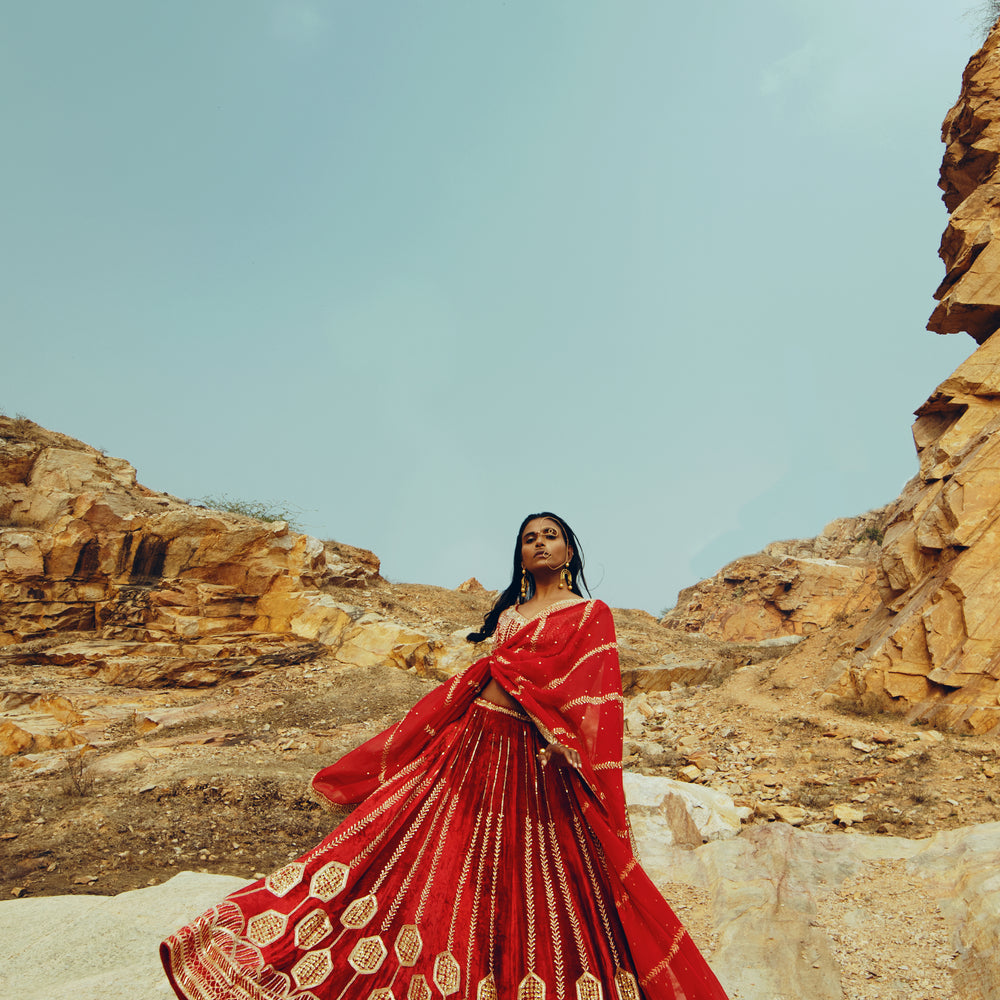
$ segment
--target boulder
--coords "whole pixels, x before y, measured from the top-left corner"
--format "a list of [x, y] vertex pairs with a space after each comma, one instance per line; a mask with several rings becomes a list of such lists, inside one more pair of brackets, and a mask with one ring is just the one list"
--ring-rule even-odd
[[183, 872], [164, 884], [111, 897], [88, 895], [20, 899], [0, 903], [0, 995], [27, 1000], [49, 1000], [56, 997], [71, 997], [78, 1000], [165, 1000], [175, 997], [158, 961], [159, 941], [226, 895], [247, 884], [243, 878]]
[[650, 853], [659, 847], [676, 844], [694, 846], [708, 841], [733, 837], [740, 832], [742, 821], [750, 816], [750, 809], [736, 806], [728, 795], [707, 787], [662, 777], [642, 775], [626, 770], [623, 774], [624, 787], [634, 832], [644, 857], [642, 846]]

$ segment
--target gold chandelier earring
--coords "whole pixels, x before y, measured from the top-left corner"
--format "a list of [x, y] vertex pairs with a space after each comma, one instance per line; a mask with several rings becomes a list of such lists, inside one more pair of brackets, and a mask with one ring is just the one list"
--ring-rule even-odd
[[572, 590], [573, 582], [572, 576], [569, 570], [569, 561], [563, 567], [560, 574], [560, 578], [559, 589], [567, 589]]
[[527, 600], [527, 576], [525, 568], [522, 565], [522, 570], [520, 588], [520, 599], [522, 603]]

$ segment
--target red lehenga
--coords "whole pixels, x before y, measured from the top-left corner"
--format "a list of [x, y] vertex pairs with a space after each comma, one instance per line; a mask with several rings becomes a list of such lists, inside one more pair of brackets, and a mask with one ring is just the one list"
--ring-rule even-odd
[[[230, 896], [166, 940], [160, 952], [169, 980], [181, 1000], [515, 1000], [721, 1000], [727, 997], [688, 934], [635, 859], [622, 787], [623, 705], [613, 620], [603, 601], [563, 601], [527, 622], [512, 609], [501, 616], [493, 652], [419, 701], [403, 720], [314, 776], [313, 787], [332, 802], [361, 804], [313, 851]], [[536, 755], [544, 742], [556, 740], [579, 751], [583, 763], [578, 772], [555, 761], [542, 768]], [[525, 710], [516, 712], [476, 697], [491, 675]]]

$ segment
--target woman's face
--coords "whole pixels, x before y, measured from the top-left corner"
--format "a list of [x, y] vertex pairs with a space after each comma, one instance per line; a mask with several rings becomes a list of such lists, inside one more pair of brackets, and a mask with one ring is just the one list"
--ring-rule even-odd
[[537, 518], [528, 522], [523, 531], [521, 538], [521, 559], [523, 568], [533, 574], [538, 570], [548, 569], [554, 572], [558, 570], [572, 559], [573, 551], [567, 544], [560, 525], [550, 518]]

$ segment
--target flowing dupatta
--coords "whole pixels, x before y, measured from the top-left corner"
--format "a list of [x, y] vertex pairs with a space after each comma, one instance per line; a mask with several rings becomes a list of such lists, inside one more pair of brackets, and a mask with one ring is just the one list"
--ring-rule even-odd
[[623, 702], [614, 625], [610, 609], [599, 600], [556, 606], [529, 622], [462, 673], [426, 694], [402, 720], [318, 773], [313, 780], [315, 790], [335, 804], [358, 803], [389, 778], [401, 772], [420, 769], [437, 734], [464, 714], [491, 676], [524, 708], [546, 741], [557, 741], [580, 752], [582, 763], [573, 787], [583, 814], [605, 854], [617, 906], [645, 997], [651, 1000], [724, 1000], [726, 995], [675, 915], [635, 858], [622, 783]]

